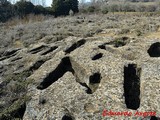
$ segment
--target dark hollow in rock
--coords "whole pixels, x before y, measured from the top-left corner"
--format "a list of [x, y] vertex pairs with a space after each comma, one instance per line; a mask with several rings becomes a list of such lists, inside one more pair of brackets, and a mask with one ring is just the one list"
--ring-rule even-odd
[[101, 79], [101, 74], [99, 73], [94, 73], [91, 77], [90, 75], [89, 82], [89, 88], [91, 89], [91, 93], [93, 93], [98, 89]]
[[51, 85], [51, 84], [55, 82], [60, 78], [67, 72], [69, 71], [70, 72], [74, 73], [74, 71], [71, 64], [69, 57], [66, 57], [62, 59], [60, 63], [55, 70], [50, 73], [43, 81], [38, 87], [37, 85], [37, 89], [38, 89], [42, 90], [45, 89]]
[[106, 48], [105, 44], [104, 44], [97, 46], [101, 49], [107, 50], [106, 49]]
[[148, 50], [148, 55], [149, 53], [150, 57], [160, 57], [160, 42], [155, 42], [157, 43], [152, 44]]
[[117, 48], [120, 47], [124, 46], [128, 43], [128, 39], [130, 38], [126, 37], [120, 37], [122, 38], [117, 38], [113, 41], [106, 43], [106, 45], [112, 45]]
[[92, 84], [100, 83], [101, 77], [100, 73], [94, 73], [91, 77], [90, 75], [89, 82]]
[[42, 45], [29, 51], [31, 54], [35, 54], [41, 51], [48, 46]]
[[1, 58], [0, 57], [0, 61], [2, 61], [12, 57], [16, 55], [16, 53], [14, 54], [9, 56], [5, 56]]
[[42, 98], [39, 99], [39, 104], [45, 105], [44, 104], [46, 103], [46, 99]]
[[0, 58], [0, 61], [2, 61], [6, 59], [10, 58], [16, 55], [18, 53], [16, 52], [20, 50], [21, 49], [16, 49], [14, 50], [10, 50], [3, 53], [3, 57]]
[[94, 32], [97, 34], [102, 32], [104, 30], [100, 29], [98, 29]]
[[81, 86], [86, 87], [86, 93], [88, 94], [92, 94], [92, 90], [88, 87], [86, 83], [80, 83], [80, 85], [83, 85]]
[[48, 50], [41, 54], [41, 55], [45, 55], [52, 52], [58, 48], [59, 47], [55, 46], [53, 47], [52, 47]]
[[4, 66], [0, 66], [0, 70], [4, 68]]
[[120, 47], [125, 46], [127, 44], [125, 42], [118, 40], [116, 41], [115, 41], [107, 43], [108, 45], [112, 45], [117, 48]]
[[150, 120], [160, 120], [160, 118], [154, 117], [156, 116], [151, 116]]
[[[3, 61], [4, 60], [7, 59], [7, 57], [2, 57], [0, 58], [0, 61]], [[10, 58], [8, 57], [8, 58]]]
[[121, 39], [124, 41], [128, 40], [130, 38], [126, 37], [122, 37]]
[[65, 115], [62, 117], [62, 120], [75, 120], [71, 117], [73, 116]]
[[79, 47], [85, 44], [86, 42], [86, 40], [82, 39], [84, 40], [80, 40], [72, 45], [72, 46], [65, 50], [66, 55], [67, 54], [70, 53]]
[[32, 67], [30, 67], [29, 71], [34, 71], [38, 69], [41, 65], [45, 63], [45, 60], [41, 60], [37, 61]]
[[127, 108], [131, 109], [136, 110], [139, 108], [140, 104], [140, 75], [141, 69], [136, 67], [138, 66], [135, 64], [128, 64], [128, 67], [125, 66], [124, 69], [124, 89], [125, 103], [127, 107]]
[[13, 118], [18, 118], [23, 119], [24, 114], [26, 109], [26, 103], [24, 103], [24, 104], [19, 107], [21, 108], [19, 108], [15, 111], [12, 113], [11, 112], [11, 116], [15, 117]]
[[97, 60], [101, 58], [102, 58], [103, 54], [101, 53], [98, 54], [92, 57], [92, 60]]
[[[10, 81], [4, 81], [0, 83], [0, 91], [2, 91], [2, 89], [6, 88], [6, 87], [9, 82]], [[0, 92], [0, 96], [1, 98], [1, 93], [3, 92]]]
[[109, 43], [105, 43], [103, 44], [98, 46], [99, 48], [105, 50], [109, 52], [114, 53], [115, 51], [112, 47], [108, 46], [105, 46]]
[[6, 51], [4, 50], [0, 50], [0, 57], [2, 57], [4, 52]]
[[11, 62], [14, 62], [19, 60], [23, 58], [24, 57], [18, 57], [13, 59], [12, 58]]
[[5, 56], [12, 56], [17, 54], [15, 53], [21, 49], [13, 49], [15, 50], [10, 50], [5, 52], [4, 55]]

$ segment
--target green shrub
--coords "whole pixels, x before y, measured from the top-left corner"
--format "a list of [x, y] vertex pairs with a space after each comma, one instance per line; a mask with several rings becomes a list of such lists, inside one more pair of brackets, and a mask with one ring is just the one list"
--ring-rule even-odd
[[101, 11], [103, 14], [107, 14], [108, 12], [108, 8], [107, 7], [103, 7], [101, 10]]
[[95, 6], [89, 6], [87, 9], [88, 12], [95, 12], [96, 9]]
[[136, 33], [137, 36], [141, 36], [142, 34], [143, 33], [139, 30], [137, 30]]

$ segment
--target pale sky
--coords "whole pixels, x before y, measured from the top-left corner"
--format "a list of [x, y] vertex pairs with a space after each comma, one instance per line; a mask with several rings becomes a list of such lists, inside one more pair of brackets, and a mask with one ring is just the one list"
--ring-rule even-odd
[[[52, 2], [52, 0], [46, 0], [46, 6], [51, 6]], [[17, 1], [20, 1], [18, 0], [10, 0], [13, 4], [14, 3]], [[85, 0], [83, 1], [89, 2], [91, 0]], [[80, 1], [82, 0], [78, 0]], [[31, 1], [32, 1], [33, 0], [31, 0]], [[8, 1], [9, 1], [9, 0], [8, 0]]]
[[[52, 2], [52, 0], [46, 0], [46, 4], [47, 6], [51, 6]], [[84, 1], [89, 2], [91, 0], [86, 0]], [[80, 1], [82, 0], [78, 0]]]
[[52, 2], [52, 0], [46, 0], [46, 4], [47, 6], [51, 6]]

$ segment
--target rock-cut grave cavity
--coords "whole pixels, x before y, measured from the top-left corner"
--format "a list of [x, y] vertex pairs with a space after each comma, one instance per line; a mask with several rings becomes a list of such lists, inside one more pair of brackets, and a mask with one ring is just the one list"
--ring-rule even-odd
[[122, 38], [117, 38], [113, 41], [107, 42], [103, 44], [98, 46], [101, 50], [102, 49], [106, 50], [106, 45], [111, 45], [116, 48], [122, 47], [126, 45], [129, 41], [128, 39], [130, 38], [127, 37], [120, 37]]
[[91, 58], [93, 59], [91, 60], [97, 60], [103, 57], [103, 53], [99, 53], [97, 54]]
[[58, 48], [59, 47], [55, 46], [48, 49], [48, 50], [41, 54], [42, 55], [46, 55], [52, 52]]
[[12, 116], [15, 118], [23, 119], [24, 114], [26, 109], [26, 103], [23, 104], [16, 110], [11, 113], [11, 117]]
[[85, 83], [80, 82], [79, 84], [86, 88], [86, 93], [89, 94], [93, 94], [98, 88], [101, 81], [101, 74], [97, 72], [97, 73], [92, 74], [89, 78], [89, 85], [88, 85]]
[[60, 78], [67, 72], [69, 71], [70, 72], [74, 73], [74, 71], [71, 64], [69, 57], [66, 57], [62, 59], [60, 63], [56, 68], [56, 69], [49, 74], [40, 84], [41, 85], [37, 86], [37, 90], [38, 89], [42, 90], [47, 88], [48, 87], [53, 83], [55, 82]]
[[28, 52], [32, 53], [30, 54], [35, 54], [40, 52], [44, 50], [47, 46], [43, 45], [40, 46], [35, 48], [34, 48]]
[[86, 40], [82, 39], [83, 40], [80, 40], [77, 42], [71, 45], [71, 47], [67, 48], [65, 51], [66, 54], [68, 54], [72, 52], [73, 51], [86, 43]]
[[45, 60], [41, 60], [37, 61], [37, 62], [33, 64], [34, 65], [30, 67], [29, 70], [30, 71], [35, 71], [36, 70], [45, 63]]
[[89, 88], [91, 89], [92, 93], [96, 91], [98, 88], [101, 81], [101, 75], [98, 71], [97, 73], [95, 73], [89, 77]]
[[155, 42], [157, 43], [152, 44], [148, 50], [148, 55], [149, 53], [150, 57], [160, 57], [160, 42]]
[[9, 50], [4, 52], [2, 56], [4, 56], [0, 58], [0, 61], [10, 58], [17, 55], [17, 52], [21, 49], [16, 49], [12, 50]]
[[64, 115], [62, 118], [62, 120], [74, 120], [74, 118], [72, 116], [68, 115]]
[[128, 66], [125, 66], [124, 69], [124, 89], [125, 103], [127, 107], [127, 108], [131, 109], [136, 110], [139, 108], [140, 104], [140, 75], [141, 69], [136, 67], [138, 66], [135, 64], [128, 64]]

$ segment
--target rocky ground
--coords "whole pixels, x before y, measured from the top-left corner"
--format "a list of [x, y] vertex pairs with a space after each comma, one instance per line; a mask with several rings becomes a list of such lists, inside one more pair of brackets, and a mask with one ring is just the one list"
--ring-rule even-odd
[[[67, 17], [63, 17], [51, 19], [41, 22], [22, 24], [18, 24], [13, 26], [1, 25], [0, 34], [0, 92], [0, 119], [4, 120], [11, 119], [38, 120], [88, 120], [143, 119], [157, 119], [160, 115], [160, 41], [160, 18], [158, 15], [146, 14], [118, 14], [99, 15], [80, 15]], [[105, 110], [116, 112], [129, 112], [133, 114], [129, 116], [121, 115], [110, 115]], [[144, 114], [134, 115], [138, 111]], [[148, 114], [144, 112], [150, 112]]]

